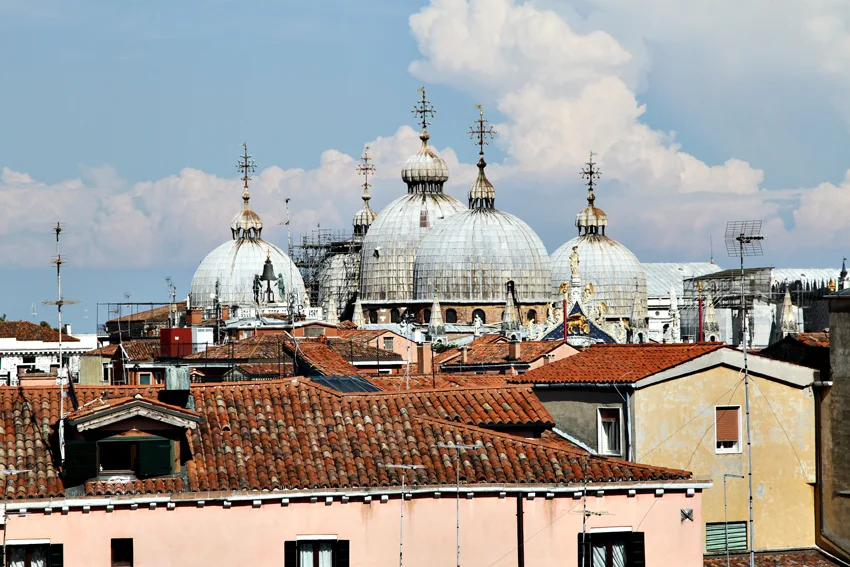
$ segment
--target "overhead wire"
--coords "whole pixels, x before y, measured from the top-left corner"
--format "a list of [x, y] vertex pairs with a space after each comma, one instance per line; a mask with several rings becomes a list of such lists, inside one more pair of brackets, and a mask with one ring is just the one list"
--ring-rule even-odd
[[762, 389], [758, 386], [757, 381], [753, 378], [751, 381], [759, 392], [764, 398], [768, 408], [782, 431], [787, 441], [799, 464], [804, 477], [807, 477], [806, 469], [799, 455], [784, 426], [774, 410], [767, 396]]

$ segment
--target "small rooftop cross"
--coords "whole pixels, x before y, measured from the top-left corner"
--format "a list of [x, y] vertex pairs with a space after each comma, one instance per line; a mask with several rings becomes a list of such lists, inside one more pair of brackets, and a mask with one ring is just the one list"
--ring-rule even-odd
[[243, 154], [241, 155], [236, 167], [240, 171], [242, 175], [240, 179], [243, 181], [244, 195], [248, 197], [248, 184], [251, 180], [250, 173], [256, 172], [256, 165], [251, 155], [247, 154], [247, 143], [242, 143], [243, 150]]
[[437, 113], [430, 101], [427, 100], [424, 86], [417, 89], [422, 95], [421, 100], [417, 102], [412, 111], [413, 114], [417, 116], [417, 121], [422, 127], [423, 131], [426, 130], [427, 126], [431, 124], [430, 118], [432, 118]]
[[592, 206], [595, 199], [593, 192], [594, 186], [596, 185], [595, 180], [599, 179], [602, 171], [595, 167], [597, 164], [592, 160], [595, 153], [590, 151], [589, 161], [584, 165], [588, 166], [580, 172], [581, 176], [587, 179], [587, 184], [589, 193], [588, 196], [588, 203]]
[[356, 166], [357, 173], [364, 176], [364, 182], [362, 186], [367, 194], [368, 190], [371, 185], [368, 181], [369, 175], [374, 175], [376, 171], [376, 168], [373, 163], [372, 159], [369, 154], [369, 146], [366, 145], [361, 159], [361, 163]]
[[479, 111], [479, 117], [469, 129], [470, 139], [475, 140], [480, 149], [479, 154], [482, 158], [484, 154], [483, 147], [489, 144], [487, 138], [492, 139], [495, 137], [496, 131], [483, 116], [482, 104], [479, 104], [475, 106]]

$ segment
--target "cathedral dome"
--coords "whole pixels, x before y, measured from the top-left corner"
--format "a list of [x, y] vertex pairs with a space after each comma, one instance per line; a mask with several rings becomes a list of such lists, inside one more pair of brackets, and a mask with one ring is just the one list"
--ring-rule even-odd
[[[250, 195], [248, 191], [249, 173], [255, 169], [245, 147], [245, 153], [240, 159], [239, 169], [243, 170], [244, 191], [242, 196], [243, 208], [233, 219], [230, 226], [232, 239], [218, 246], [205, 257], [196, 270], [191, 283], [189, 297], [191, 306], [196, 307], [212, 308], [218, 299], [219, 305], [250, 309], [256, 307], [254, 288], [255, 277], [263, 273], [264, 265], [268, 259], [279, 282], [272, 282], [265, 287], [272, 287], [273, 303], [288, 303], [290, 294], [294, 294], [296, 306], [305, 300], [305, 290], [303, 280], [296, 266], [282, 250], [261, 238], [263, 224], [261, 219], [249, 206]], [[282, 288], [288, 297], [279, 297]]]
[[506, 299], [506, 282], [512, 279], [517, 300], [523, 303], [547, 303], [552, 300], [550, 259], [540, 238], [526, 223], [511, 214], [495, 209], [495, 189], [485, 175], [486, 163], [483, 158], [484, 136], [495, 134], [492, 128], [485, 130], [486, 121], [482, 112], [477, 122], [480, 148], [479, 173], [468, 194], [469, 209], [451, 217], [430, 231], [417, 249], [414, 270], [414, 294], [416, 300], [429, 300], [437, 297], [442, 302], [459, 302], [504, 303]]
[[365, 303], [391, 303], [406, 302], [413, 299], [413, 274], [416, 249], [426, 234], [446, 219], [465, 209], [461, 202], [443, 192], [443, 186], [448, 178], [448, 169], [444, 161], [428, 144], [429, 136], [426, 130], [428, 123], [427, 117], [435, 112], [425, 97], [424, 89], [420, 89], [422, 97], [413, 112], [421, 116], [422, 133], [420, 137], [422, 143], [418, 152], [407, 161], [401, 173], [402, 178], [407, 185], [407, 194], [393, 201], [378, 214], [364, 237], [361, 250], [361, 259], [359, 297]]
[[645, 316], [647, 309], [647, 296], [645, 272], [637, 257], [626, 247], [605, 234], [608, 223], [608, 216], [595, 205], [594, 187], [600, 173], [596, 168], [591, 156], [586, 169], [582, 173], [588, 180], [588, 205], [576, 217], [577, 236], [566, 243], [551, 254], [553, 290], [557, 293], [563, 283], [571, 280], [571, 269], [570, 256], [575, 246], [580, 263], [578, 270], [583, 287], [591, 286], [593, 300], [599, 305], [604, 305], [605, 317], [611, 319], [631, 319], [636, 308]]

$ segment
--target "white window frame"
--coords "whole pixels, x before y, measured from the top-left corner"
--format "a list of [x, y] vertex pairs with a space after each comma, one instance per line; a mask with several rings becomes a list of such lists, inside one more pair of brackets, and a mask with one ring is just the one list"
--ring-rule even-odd
[[394, 350], [394, 337], [390, 336], [391, 337], [382, 337], [382, 346], [383, 350], [387, 350], [392, 351]]
[[[716, 454], [742, 454], [742, 409], [740, 405], [716, 405], [714, 408], [714, 446]], [[737, 407], [738, 421], [738, 440], [734, 447], [728, 448], [720, 448], [717, 444], [717, 409], [732, 409]]]
[[[597, 428], [598, 436], [597, 443], [598, 453], [607, 456], [611, 456], [622, 457], [624, 453], [624, 434], [623, 415], [622, 406], [597, 406]], [[618, 414], [619, 434], [619, 452], [608, 451], [604, 439], [604, 434], [603, 421], [601, 417], [601, 410], [616, 410]]]

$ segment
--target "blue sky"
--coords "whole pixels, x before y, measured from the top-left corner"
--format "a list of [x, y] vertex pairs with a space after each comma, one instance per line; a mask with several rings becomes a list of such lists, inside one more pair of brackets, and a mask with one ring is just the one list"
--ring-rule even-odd
[[93, 328], [97, 301], [119, 301], [127, 291], [138, 301], [166, 301], [164, 277], [170, 274], [184, 296], [195, 267], [208, 250], [228, 237], [227, 222], [239, 205], [235, 163], [241, 141], [247, 141], [260, 167], [252, 203], [266, 222], [266, 238], [284, 246], [282, 198], [293, 196], [294, 227], [345, 227], [360, 204], [353, 164], [367, 141], [376, 149], [379, 172], [372, 201], [377, 210], [404, 191], [397, 172], [416, 144], [410, 111], [422, 83], [439, 111], [431, 129], [433, 141], [452, 166], [451, 193], [463, 200], [477, 154], [465, 133], [480, 101], [501, 133], [488, 153], [499, 206], [530, 222], [551, 251], [573, 235], [572, 219], [585, 199], [577, 172], [589, 149], [598, 150], [604, 175], [597, 202], [612, 217], [610, 233], [646, 261], [707, 260], [709, 233], [717, 251], [726, 219], [766, 218], [766, 265], [839, 266], [850, 227], [845, 173], [848, 168], [847, 54], [842, 51], [849, 15], [844, 8], [749, 7], [736, 12], [737, 22], [711, 1], [648, 0], [640, 13], [622, 1], [425, 0], [384, 2], [80, 1], [0, 2], [0, 260], [4, 267], [2, 311], [15, 318], [29, 318], [31, 304], [53, 297], [50, 224], [59, 220], [68, 225], [66, 295], [83, 302], [67, 311], [77, 327]]

